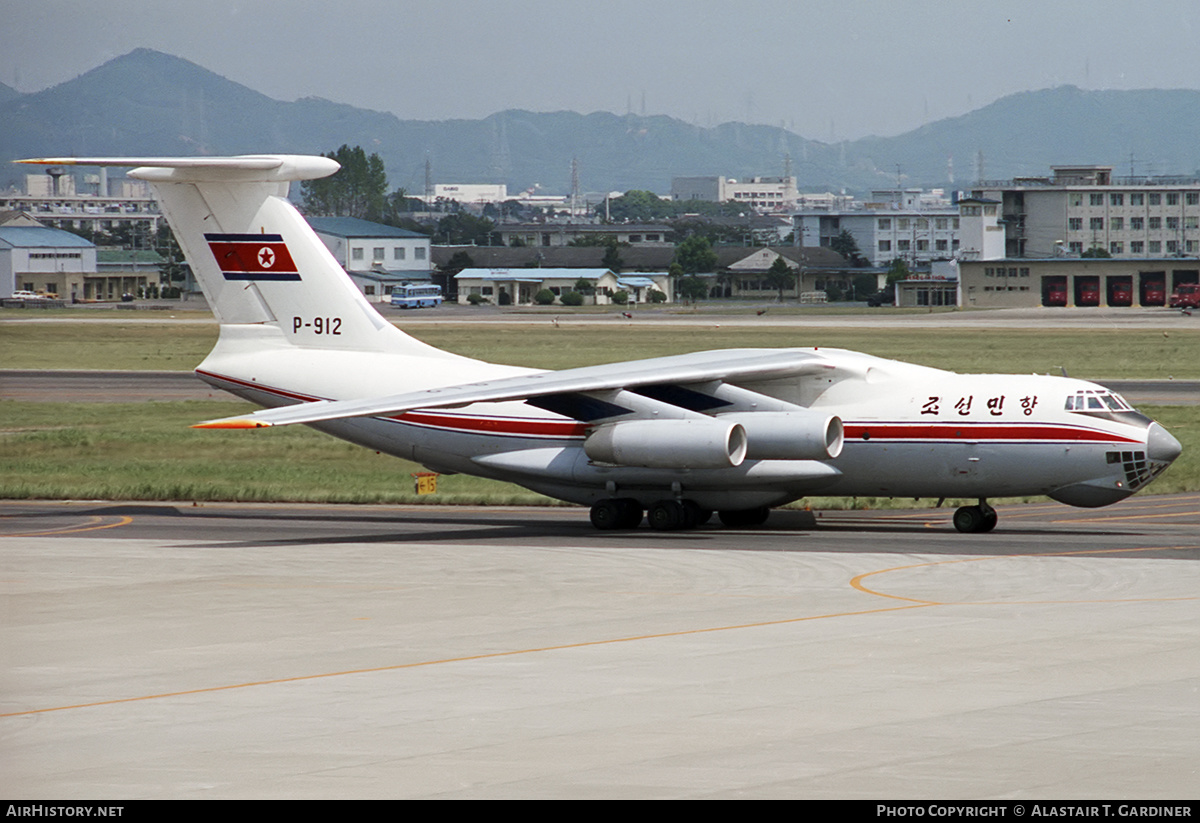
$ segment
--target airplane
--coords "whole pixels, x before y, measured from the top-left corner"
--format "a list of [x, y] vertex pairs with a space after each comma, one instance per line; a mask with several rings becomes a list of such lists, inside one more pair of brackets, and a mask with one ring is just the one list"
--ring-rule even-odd
[[590, 507], [590, 520], [597, 529], [633, 529], [646, 517], [654, 530], [692, 529], [707, 523], [715, 510], [726, 527], [747, 528], [765, 523], [771, 509], [811, 495], [978, 499], [954, 512], [952, 523], [961, 533], [988, 533], [998, 522], [988, 498], [1044, 495], [1071, 506], [1100, 507], [1125, 499], [1162, 473], [1182, 452], [1171, 433], [1104, 387], [1082, 380], [1046, 375], [963, 375], [850, 351], [817, 347], [709, 351], [556, 371], [493, 364], [449, 353], [418, 341], [384, 319], [365, 299], [287, 197], [291, 182], [326, 177], [340, 168], [331, 158], [290, 155], [248, 155], [222, 158], [42, 158], [23, 163], [129, 167], [128, 176], [149, 182], [220, 325], [219, 342], [194, 372], [208, 383], [264, 407], [261, 411], [196, 424], [208, 429], [252, 429], [301, 424], [442, 473], [463, 473], [512, 482], [548, 496]]

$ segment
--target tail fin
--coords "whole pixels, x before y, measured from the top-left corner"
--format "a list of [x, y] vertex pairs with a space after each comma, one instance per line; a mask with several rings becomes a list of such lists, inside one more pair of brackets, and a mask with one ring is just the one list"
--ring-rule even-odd
[[290, 346], [365, 351], [396, 351], [429, 354], [438, 352], [393, 327], [368, 303], [287, 197], [290, 181], [323, 178], [336, 172], [340, 166], [329, 158], [286, 155], [255, 155], [223, 158], [52, 158], [19, 162], [85, 165], [135, 166], [127, 175], [150, 183], [219, 324], [273, 328]]

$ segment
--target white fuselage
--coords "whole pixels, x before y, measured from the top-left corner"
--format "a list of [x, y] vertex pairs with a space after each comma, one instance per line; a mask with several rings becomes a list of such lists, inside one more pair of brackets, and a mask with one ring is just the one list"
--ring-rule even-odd
[[[681, 494], [714, 509], [778, 505], [808, 495], [899, 497], [980, 497], [1050, 495], [1074, 505], [1103, 505], [1124, 498], [1162, 469], [1147, 462], [1149, 419], [1134, 412], [1091, 414], [1065, 411], [1066, 397], [1104, 389], [1086, 381], [1039, 375], [962, 375], [841, 350], [813, 350], [832, 365], [828, 373], [750, 384], [744, 388], [841, 417], [845, 428], [845, 445], [838, 457], [817, 461], [759, 459], [722, 469], [648, 468], [606, 465], [588, 459], [583, 448], [589, 425], [515, 400], [409, 412], [389, 417], [355, 418], [314, 424], [320, 431], [445, 472], [465, 473], [513, 482], [557, 498], [587, 504], [618, 494], [648, 503], [668, 493]], [[463, 384], [537, 372], [462, 358], [299, 349], [282, 346], [265, 353], [225, 355], [221, 344], [196, 371], [204, 380], [267, 407], [314, 400], [345, 400]]]

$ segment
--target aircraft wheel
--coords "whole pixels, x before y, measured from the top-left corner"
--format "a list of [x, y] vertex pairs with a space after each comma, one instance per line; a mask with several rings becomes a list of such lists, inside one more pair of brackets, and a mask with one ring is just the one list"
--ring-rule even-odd
[[642, 509], [636, 500], [628, 498], [603, 500], [592, 506], [590, 513], [590, 518], [594, 527], [600, 530], [635, 529], [640, 525], [643, 515]]
[[686, 515], [683, 505], [673, 500], [662, 500], [653, 504], [646, 513], [651, 527], [657, 530], [676, 530], [684, 527], [686, 522]]
[[592, 525], [599, 530], [611, 530], [621, 528], [622, 518], [622, 510], [618, 500], [607, 499], [600, 501], [591, 507], [590, 518]]
[[[986, 527], [987, 517], [980, 506], [965, 506], [956, 510], [953, 516], [953, 523], [956, 530], [962, 533], [975, 533], [991, 530]], [[991, 526], [994, 527], [994, 521]]]
[[621, 511], [620, 522], [617, 528], [626, 529], [635, 529], [639, 527], [642, 521], [644, 514], [643, 510], [640, 504], [636, 499], [628, 498], [622, 498], [615, 501]]
[[984, 513], [983, 523], [980, 529], [981, 532], [990, 532], [996, 527], [998, 520], [998, 514], [993, 510]]
[[953, 517], [954, 526], [960, 533], [987, 533], [994, 529], [998, 521], [998, 516], [996, 512], [986, 501], [981, 499], [979, 505], [962, 507], [956, 510]]
[[719, 511], [719, 518], [725, 526], [733, 528], [742, 528], [762, 525], [768, 518], [770, 511], [766, 506], [752, 509], [742, 510], [725, 510]]

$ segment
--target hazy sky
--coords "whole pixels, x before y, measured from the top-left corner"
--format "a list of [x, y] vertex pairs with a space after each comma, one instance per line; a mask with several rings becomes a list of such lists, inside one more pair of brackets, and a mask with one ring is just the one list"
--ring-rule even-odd
[[1018, 91], [1070, 84], [1090, 89], [1200, 88], [1200, 3], [1195, 0], [989, 0], [756, 1], [698, 0], [442, 0], [431, 2], [272, 0], [98, 0], [0, 0], [0, 81], [26, 93], [60, 83], [140, 46], [174, 54], [280, 100], [317, 96], [415, 119], [479, 118], [507, 108], [668, 114], [704, 126], [735, 120], [782, 125], [806, 137], [823, 140], [897, 134], [936, 119], [958, 115]]

